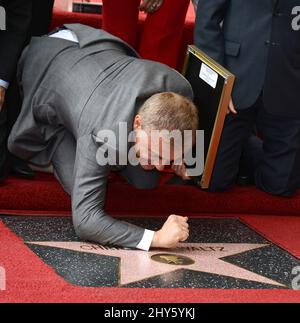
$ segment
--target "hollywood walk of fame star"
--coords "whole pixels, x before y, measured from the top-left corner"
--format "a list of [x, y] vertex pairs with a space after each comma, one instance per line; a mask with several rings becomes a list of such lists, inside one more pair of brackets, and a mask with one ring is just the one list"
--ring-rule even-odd
[[[257, 249], [263, 248], [269, 246], [268, 244], [250, 244], [224, 243], [220, 244], [210, 243], [180, 243], [176, 249], [168, 250], [152, 250], [149, 252], [104, 247], [100, 245], [80, 242], [28, 242], [28, 244], [57, 248], [100, 255], [120, 258], [120, 285], [125, 285], [183, 269], [225, 276], [244, 280], [251, 281], [283, 287], [283, 285], [275, 281], [242, 268], [227, 262], [224, 258]], [[184, 265], [184, 259], [189, 259], [188, 264]]]

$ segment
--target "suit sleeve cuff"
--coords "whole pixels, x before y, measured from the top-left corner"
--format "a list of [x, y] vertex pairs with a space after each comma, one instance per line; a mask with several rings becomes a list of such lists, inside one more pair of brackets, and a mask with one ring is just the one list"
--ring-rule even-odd
[[0, 86], [6, 89], [8, 89], [9, 85], [9, 82], [5, 81], [0, 79]]
[[154, 233], [156, 232], [149, 230], [145, 230], [144, 234], [142, 239], [136, 248], [141, 250], [148, 251], [149, 251], [154, 237]]

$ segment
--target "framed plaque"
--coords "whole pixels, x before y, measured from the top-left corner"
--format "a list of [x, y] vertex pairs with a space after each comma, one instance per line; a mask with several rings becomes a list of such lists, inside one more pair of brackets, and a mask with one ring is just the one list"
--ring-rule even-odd
[[98, 1], [96, 2], [95, 0], [91, 2], [91, 1], [86, 0], [82, 0], [80, 1], [73, 1], [73, 12], [85, 13], [96, 14], [102, 14], [102, 8], [103, 6], [102, 1]]
[[196, 183], [204, 189], [209, 188], [218, 149], [226, 115], [227, 115], [228, 108], [235, 79], [235, 76], [195, 46], [191, 44], [188, 48], [183, 74], [190, 83], [194, 92], [194, 102], [199, 110], [200, 126], [200, 130], [204, 130], [204, 147], [205, 161], [203, 175], [199, 178], [195, 179]]

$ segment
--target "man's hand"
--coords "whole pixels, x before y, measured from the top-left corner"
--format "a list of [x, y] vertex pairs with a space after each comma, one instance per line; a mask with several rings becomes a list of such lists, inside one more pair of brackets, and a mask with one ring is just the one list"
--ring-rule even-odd
[[171, 215], [168, 219], [163, 226], [161, 230], [155, 232], [151, 247], [156, 248], [176, 248], [177, 244], [187, 240], [189, 236], [189, 228], [188, 219], [189, 218], [175, 215]]
[[238, 113], [233, 102], [232, 97], [229, 104], [229, 105], [227, 114], [234, 113], [232, 114], [236, 114]]
[[146, 13], [152, 13], [158, 10], [162, 5], [164, 0], [144, 0], [140, 7], [140, 10], [145, 12]]
[[6, 90], [5, 88], [0, 86], [0, 112], [1, 112], [3, 107], [5, 98]]
[[182, 165], [172, 165], [172, 167], [173, 171], [177, 174], [176, 175], [180, 177], [184, 180], [190, 180], [191, 178], [186, 175], [186, 168], [184, 164]]

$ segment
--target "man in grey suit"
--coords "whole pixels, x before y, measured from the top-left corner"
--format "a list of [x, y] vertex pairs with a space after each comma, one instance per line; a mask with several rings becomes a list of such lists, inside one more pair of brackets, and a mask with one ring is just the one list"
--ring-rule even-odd
[[[169, 130], [178, 129], [182, 132], [189, 129], [195, 132], [198, 127], [197, 109], [190, 100], [193, 96], [191, 87], [187, 80], [177, 72], [162, 64], [139, 59], [133, 49], [119, 39], [103, 31], [77, 24], [67, 25], [49, 36], [41, 37], [34, 37], [22, 55], [19, 65], [18, 75], [23, 97], [22, 111], [9, 137], [9, 150], [17, 156], [39, 166], [53, 165], [55, 174], [66, 191], [71, 195], [74, 227], [77, 233], [82, 239], [104, 244], [147, 250], [151, 247], [174, 247], [180, 241], [186, 241], [189, 233], [187, 218], [175, 215], [171, 215], [161, 230], [154, 232], [116, 220], [105, 213], [104, 208], [107, 178], [111, 170], [118, 170], [134, 185], [139, 188], [154, 188], [158, 181], [158, 171], [163, 169], [165, 161], [161, 160], [160, 151], [150, 143], [147, 153], [143, 147], [148, 139], [139, 134], [152, 129], [160, 130], [165, 129]], [[117, 161], [128, 155], [128, 147], [119, 143], [119, 139], [127, 139], [119, 127], [121, 122], [126, 124], [128, 132], [134, 129], [136, 134], [135, 147], [138, 160], [148, 161], [136, 166], [118, 163], [102, 165], [100, 159], [110, 151], [115, 152]], [[107, 140], [103, 130], [116, 135], [117, 140], [113, 144]], [[149, 154], [158, 154], [159, 162], [153, 165], [148, 163]], [[177, 151], [171, 147], [170, 161], [176, 158]]]
[[[244, 160], [246, 164], [246, 170], [258, 188], [273, 195], [290, 196], [294, 194], [298, 188], [300, 177], [300, 112], [299, 105], [300, 71], [300, 0], [253, 0], [249, 1], [233, 0], [199, 0], [196, 23], [195, 38], [196, 45], [210, 56], [226, 67], [237, 76], [230, 106], [231, 113], [227, 116], [214, 171], [210, 191], [222, 191], [229, 188], [234, 184], [238, 174], [240, 158], [245, 147]], [[255, 125], [261, 138], [253, 136]]]

